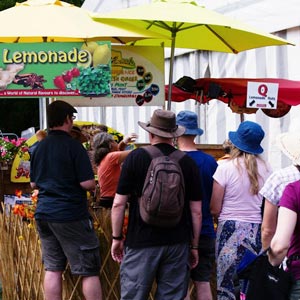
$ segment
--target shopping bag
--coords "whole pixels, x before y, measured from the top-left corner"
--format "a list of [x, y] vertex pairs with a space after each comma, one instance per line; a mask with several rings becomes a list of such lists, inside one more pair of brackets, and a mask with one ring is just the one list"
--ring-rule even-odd
[[248, 279], [248, 284], [246, 294], [246, 300], [288, 300], [291, 287], [294, 281], [292, 274], [284, 270], [282, 266], [278, 266], [274, 267], [269, 262], [268, 257], [266, 251], [259, 255], [251, 262], [245, 267], [240, 269], [240, 271], [238, 274], [240, 279]]

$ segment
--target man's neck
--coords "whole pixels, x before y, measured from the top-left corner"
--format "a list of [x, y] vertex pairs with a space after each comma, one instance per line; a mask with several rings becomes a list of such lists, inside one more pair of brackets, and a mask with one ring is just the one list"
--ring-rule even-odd
[[197, 149], [196, 145], [195, 145], [193, 137], [189, 136], [184, 136], [179, 138], [178, 139], [177, 144], [179, 149], [183, 151], [196, 151]]
[[57, 130], [64, 131], [68, 133], [70, 133], [70, 126], [67, 126], [69, 125], [65, 123], [61, 126], [56, 126], [50, 129], [53, 130]]
[[151, 139], [150, 137], [150, 143], [153, 145], [157, 144], [162, 143], [173, 145], [173, 138], [164, 138], [157, 136], [154, 135], [154, 137], [153, 135]]

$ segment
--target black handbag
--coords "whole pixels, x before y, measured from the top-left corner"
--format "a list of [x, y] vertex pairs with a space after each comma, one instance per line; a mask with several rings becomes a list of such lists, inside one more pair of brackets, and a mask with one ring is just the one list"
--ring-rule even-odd
[[246, 293], [246, 300], [288, 300], [290, 292], [291, 287], [294, 282], [293, 275], [289, 272], [285, 271], [282, 266], [277, 266], [275, 267], [270, 264], [268, 258], [266, 251], [256, 257], [251, 263], [238, 273], [240, 279], [248, 279], [248, 285]]

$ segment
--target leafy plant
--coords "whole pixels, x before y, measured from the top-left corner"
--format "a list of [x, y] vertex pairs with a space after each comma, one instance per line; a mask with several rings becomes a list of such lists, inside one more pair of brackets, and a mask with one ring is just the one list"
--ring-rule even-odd
[[109, 66], [105, 65], [101, 65], [96, 68], [84, 68], [80, 70], [80, 74], [78, 78], [78, 88], [81, 94], [86, 96], [93, 95], [105, 95], [110, 94], [110, 70]]
[[0, 138], [0, 162], [10, 162], [14, 159], [17, 154], [21, 157], [27, 152], [28, 152], [28, 146], [26, 143], [26, 139], [24, 138], [13, 139], [11, 140], [7, 137], [2, 137], [4, 138]]
[[[8, 9], [9, 8], [15, 6], [16, 2], [20, 3], [23, 2], [28, 1], [26, 0], [17, 0], [19, 1], [11, 0], [4, 0], [0, 1], [0, 10]], [[81, 7], [84, 2], [84, 0], [61, 0], [68, 3], [73, 4], [76, 6]]]

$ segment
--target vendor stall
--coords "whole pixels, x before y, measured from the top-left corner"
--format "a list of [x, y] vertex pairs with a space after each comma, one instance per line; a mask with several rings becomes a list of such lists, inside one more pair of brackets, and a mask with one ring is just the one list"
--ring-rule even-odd
[[[1, 240], [0, 247], [0, 276], [3, 287], [3, 300], [21, 300], [25, 299], [36, 300], [44, 300], [43, 281], [44, 272], [42, 262], [40, 244], [33, 217], [34, 209], [37, 198], [37, 193], [30, 188], [29, 181], [29, 177], [21, 176], [21, 182], [12, 182], [11, 178], [12, 167], [23, 159], [16, 155], [14, 163], [9, 163], [5, 170], [1, 169], [1, 179], [0, 184], [1, 194], [0, 235]], [[100, 250], [102, 265], [99, 274], [102, 285], [104, 299], [115, 300], [120, 299], [119, 269], [119, 264], [113, 261], [110, 254], [111, 238], [112, 234], [111, 229], [110, 209], [102, 208], [95, 204], [95, 195], [89, 194], [89, 207], [100, 242]], [[72, 276], [68, 267], [64, 270], [63, 293], [63, 299], [73, 300], [78, 299], [82, 299], [81, 288], [81, 278], [77, 276]], [[86, 137], [86, 141], [90, 141], [96, 133], [103, 129], [103, 125], [90, 122], [76, 122], [76, 126], [78, 126]], [[224, 155], [222, 145], [198, 145], [198, 148], [213, 155], [216, 159]], [[107, 127], [107, 129], [119, 142], [123, 135], [112, 128]], [[10, 198], [14, 198], [14, 206], [8, 202], [3, 202], [3, 195], [9, 195]], [[33, 137], [26, 142], [30, 145], [34, 144], [36, 137]], [[191, 283], [191, 299], [195, 299], [193, 286]], [[142, 144], [135, 144], [136, 148], [144, 145]], [[154, 299], [152, 292], [149, 299]], [[86, 145], [88, 152], [90, 147]], [[29, 159], [26, 155], [24, 159]], [[212, 282], [213, 287], [216, 283]]]

